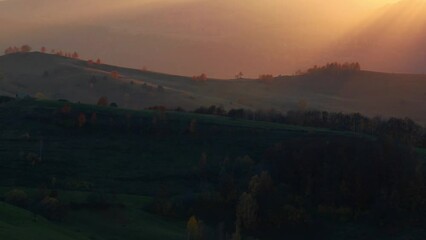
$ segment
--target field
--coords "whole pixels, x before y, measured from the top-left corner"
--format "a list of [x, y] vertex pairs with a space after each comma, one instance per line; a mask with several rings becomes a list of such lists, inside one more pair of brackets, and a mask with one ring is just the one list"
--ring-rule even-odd
[[[17, 239], [21, 240], [30, 239], [43, 239], [60, 240], [77, 239], [77, 240], [100, 239], [185, 239], [185, 222], [173, 221], [167, 220], [144, 211], [145, 205], [150, 202], [150, 198], [127, 195], [116, 195], [117, 200], [126, 205], [122, 208], [103, 211], [87, 210], [75, 210], [69, 213], [65, 219], [59, 223], [53, 223], [40, 216], [35, 216], [32, 212], [1, 202], [0, 207], [1, 216], [0, 221], [0, 235], [1, 239]], [[71, 202], [74, 204], [85, 201], [89, 193], [85, 192], [67, 191], [61, 192], [61, 200], [67, 203]], [[24, 189], [31, 194], [37, 190], [29, 189]]]
[[[1, 202], [0, 237], [9, 239], [185, 239], [187, 218], [193, 210], [163, 215], [153, 214], [151, 205], [166, 195], [171, 199], [185, 199], [189, 196], [201, 196], [218, 184], [216, 173], [231, 159], [252, 159], [256, 166], [261, 166], [267, 150], [281, 143], [303, 142], [364, 141], [374, 143], [375, 137], [360, 134], [266, 122], [242, 120], [218, 116], [158, 110], [129, 110], [61, 101], [23, 99], [4, 103], [0, 107], [0, 165], [0, 196], [5, 196], [13, 189], [21, 189], [33, 200], [42, 192], [54, 192], [56, 199], [68, 209], [60, 221], [46, 220], [42, 215]], [[350, 235], [353, 231], [381, 235], [365, 226], [344, 224], [333, 238]], [[218, 211], [214, 218], [219, 218], [225, 213], [231, 215], [225, 206], [222, 213]], [[101, 204], [107, 203], [108, 207], [94, 208], [91, 203]], [[194, 206], [199, 211], [215, 211]], [[208, 170], [203, 176], [204, 165]], [[424, 150], [417, 150], [424, 156]]]
[[[2, 140], [2, 158], [9, 163], [2, 173], [3, 184], [15, 185], [34, 184], [35, 179], [42, 181], [53, 177], [57, 178], [58, 184], [71, 185], [76, 181], [81, 181], [98, 187], [109, 186], [110, 190], [132, 193], [149, 193], [153, 183], [173, 182], [178, 185], [184, 179], [191, 183], [192, 168], [196, 167], [203, 152], [207, 155], [209, 161], [220, 162], [226, 157], [233, 158], [248, 155], [258, 160], [262, 155], [264, 149], [273, 144], [287, 138], [295, 138], [307, 135], [326, 137], [335, 134], [339, 135], [350, 134], [311, 128], [304, 128], [271, 123], [236, 120], [220, 117], [184, 113], [145, 111], [135, 111], [96, 107], [91, 105], [71, 104], [72, 111], [83, 112], [89, 117], [93, 112], [97, 112], [98, 126], [83, 128], [75, 127], [77, 117], [73, 118], [67, 128], [44, 122], [43, 118], [48, 118], [65, 104], [61, 102], [22, 100], [2, 106]], [[24, 156], [33, 153], [38, 155], [42, 144], [42, 160], [39, 165], [30, 166]], [[193, 119], [197, 121], [197, 134], [184, 133]], [[143, 127], [135, 132], [134, 125]], [[116, 188], [107, 182], [111, 181], [118, 186]]]
[[[137, 239], [141, 236], [150, 236], [149, 239], [183, 239], [185, 234], [185, 220], [173, 221], [145, 212], [144, 207], [158, 194], [159, 189], [166, 188], [173, 194], [186, 191], [197, 192], [203, 187], [198, 184], [197, 168], [201, 157], [206, 154], [208, 162], [220, 162], [227, 158], [234, 158], [248, 155], [254, 159], [260, 159], [265, 148], [279, 141], [307, 136], [326, 138], [337, 136], [356, 136], [352, 133], [336, 132], [323, 129], [305, 128], [272, 123], [237, 120], [223, 117], [174, 112], [138, 111], [63, 102], [30, 100], [18, 100], [3, 104], [0, 108], [1, 148], [1, 195], [15, 188], [23, 189], [30, 195], [34, 195], [41, 187], [58, 190], [61, 203], [77, 203], [86, 201], [88, 195], [94, 192], [114, 196], [114, 200], [122, 204], [122, 208], [104, 211], [82, 210], [71, 210], [64, 220], [58, 224], [49, 222], [39, 215], [34, 223], [33, 213], [2, 203], [1, 234], [7, 239], [34, 239], [35, 234], [41, 237], [37, 239], [122, 239], [123, 235], [118, 234], [126, 233], [125, 239]], [[78, 128], [76, 119], [60, 122], [52, 117], [66, 104], [76, 113], [85, 113], [89, 117], [93, 112], [97, 113], [97, 123]], [[187, 129], [191, 122], [196, 122], [196, 131], [188, 134]], [[41, 159], [35, 163], [31, 157], [40, 155]]]

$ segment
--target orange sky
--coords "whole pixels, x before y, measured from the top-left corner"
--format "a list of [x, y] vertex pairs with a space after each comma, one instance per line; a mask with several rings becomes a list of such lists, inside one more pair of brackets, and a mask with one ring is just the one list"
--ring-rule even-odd
[[206, 72], [209, 76], [230, 77], [236, 72], [243, 71], [246, 75], [254, 77], [261, 73], [292, 73], [298, 69], [308, 67], [321, 61], [333, 60], [334, 55], [325, 58], [323, 51], [336, 41], [358, 29], [361, 23], [387, 5], [396, 1], [386, 0], [234, 0], [112, 0], [8, 0], [0, 3], [0, 26], [2, 30], [0, 41], [0, 47], [16, 44], [28, 43], [37, 48], [44, 44], [49, 48], [77, 50], [84, 58], [102, 58], [105, 62], [133, 67], [146, 66], [152, 70], [188, 75]]

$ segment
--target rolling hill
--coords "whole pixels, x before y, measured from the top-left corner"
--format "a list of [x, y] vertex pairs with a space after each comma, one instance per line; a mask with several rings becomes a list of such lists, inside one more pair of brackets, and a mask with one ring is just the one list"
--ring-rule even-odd
[[[199, 179], [198, 170], [200, 156], [207, 154], [209, 166], [221, 163], [225, 157], [237, 158], [247, 155], [257, 159], [261, 159], [264, 149], [278, 141], [285, 141], [302, 137], [329, 139], [337, 138], [348, 139], [362, 139], [357, 134], [336, 132], [320, 129], [297, 127], [273, 123], [236, 120], [222, 117], [174, 112], [161, 113], [154, 111], [136, 111], [54, 101], [24, 99], [0, 104], [0, 163], [2, 167], [0, 171], [0, 236], [5, 239], [139, 239], [143, 238], [156, 239], [185, 239], [185, 219], [160, 216], [148, 211], [153, 202], [165, 188], [171, 196], [187, 196], [191, 198], [204, 189]], [[49, 220], [36, 213], [4, 203], [6, 194], [15, 188], [25, 192], [29, 198], [35, 199], [45, 188], [56, 192], [56, 198], [67, 207], [66, 214], [61, 221]], [[89, 120], [84, 128], [75, 127], [74, 113], [83, 113], [89, 116], [94, 112], [98, 113], [96, 122]], [[96, 208], [92, 209], [88, 204], [94, 198], [120, 204], [116, 207]], [[196, 135], [185, 130], [194, 119], [197, 123]], [[61, 115], [60, 110], [65, 104], [70, 106], [71, 111], [70, 115]], [[30, 156], [41, 153], [39, 161], [31, 162]], [[42, 153], [38, 152], [42, 143]]]
[[[354, 133], [265, 122], [241, 120], [224, 117], [187, 113], [142, 110], [138, 111], [59, 101], [20, 99], [0, 104], [0, 228], [0, 237], [7, 239], [93, 239], [185, 239], [185, 222], [193, 213], [206, 221], [203, 227], [203, 233], [213, 238], [234, 231], [235, 195], [232, 190], [241, 191], [247, 188], [249, 177], [271, 163], [269, 171], [299, 184], [305, 171], [314, 171], [313, 177], [326, 173], [324, 182], [315, 187], [340, 185], [340, 172], [349, 170], [355, 174], [343, 175], [349, 179], [358, 176], [363, 185], [362, 192], [366, 192], [377, 177], [375, 163], [390, 178], [416, 169], [418, 175], [422, 169], [414, 167], [407, 151], [399, 152], [398, 147], [380, 151], [379, 141], [373, 137]], [[294, 239], [319, 233], [328, 239], [354, 238], [361, 239], [366, 236], [373, 236], [377, 239], [388, 239], [391, 234], [370, 226], [361, 216], [361, 220], [353, 219], [349, 223], [325, 220], [319, 227], [308, 222], [309, 232], [304, 224], [303, 233], [286, 229], [276, 233], [263, 232], [260, 239], [275, 239], [279, 236]], [[424, 229], [414, 227], [400, 230], [393, 239], [423, 239]], [[322, 209], [315, 206], [306, 210], [313, 216], [321, 213]], [[287, 191], [288, 187], [277, 182], [277, 191]], [[389, 163], [398, 168], [387, 170], [382, 166]], [[285, 146], [287, 154], [281, 155], [279, 151], [280, 146]], [[344, 210], [335, 216], [346, 217]], [[292, 198], [282, 198], [293, 205]], [[82, 114], [86, 116], [86, 121], [80, 120]], [[302, 173], [293, 175], [294, 170]]]
[[[347, 75], [310, 75], [280, 76], [271, 81], [260, 81], [253, 79], [224, 80], [212, 79], [202, 82], [197, 82], [188, 77], [132, 69], [103, 64], [89, 64], [85, 61], [34, 52], [6, 55], [0, 57], [0, 73], [4, 76], [0, 83], [2, 93], [7, 95], [26, 94], [33, 96], [37, 95], [52, 99], [67, 99], [75, 102], [90, 103], [95, 104], [101, 96], [106, 96], [112, 102], [116, 102], [119, 106], [132, 109], [141, 109], [157, 105], [161, 105], [170, 108], [180, 107], [189, 110], [202, 106], [221, 105], [227, 109], [236, 108], [261, 109], [275, 109], [281, 111], [296, 110], [300, 101], [306, 102], [309, 109], [343, 112], [358, 112], [371, 116], [398, 117], [409, 117], [422, 124], [426, 123], [426, 113], [421, 111], [426, 101], [426, 75], [414, 74], [401, 74], [361, 71]], [[111, 72], [118, 72], [120, 76], [117, 80], [111, 76]]]

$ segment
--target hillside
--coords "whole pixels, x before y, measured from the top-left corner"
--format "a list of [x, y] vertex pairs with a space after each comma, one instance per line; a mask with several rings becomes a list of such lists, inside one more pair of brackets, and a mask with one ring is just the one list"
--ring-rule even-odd
[[[297, 127], [278, 124], [229, 119], [229, 118], [175, 112], [135, 111], [53, 101], [18, 100], [0, 105], [0, 166], [0, 200], [8, 192], [15, 188], [22, 189], [32, 198], [37, 198], [41, 191], [55, 191], [60, 202], [68, 206], [66, 216], [58, 223], [52, 220], [48, 221], [41, 216], [34, 217], [34, 213], [0, 202], [0, 218], [1, 236], [7, 239], [17, 235], [21, 239], [32, 239], [33, 234], [42, 231], [45, 239], [109, 239], [113, 236], [117, 238], [136, 239], [147, 237], [151, 239], [183, 239], [185, 231], [184, 219], [174, 217], [173, 220], [156, 215], [147, 209], [162, 191], [167, 191], [170, 196], [193, 195], [203, 191], [203, 184], [199, 179], [198, 170], [200, 160], [204, 154], [208, 159], [208, 166], [215, 166], [228, 157], [232, 159], [248, 155], [260, 161], [264, 150], [273, 143], [302, 137], [317, 138], [357, 138], [355, 134], [318, 129]], [[96, 208], [84, 207], [93, 196], [120, 204], [121, 207]], [[88, 117], [86, 125], [80, 129], [76, 120], [81, 112]], [[196, 121], [196, 133], [186, 132], [192, 121]], [[70, 106], [70, 113], [61, 113], [64, 105]], [[97, 112], [96, 121], [89, 117]]]
[[[365, 135], [272, 123], [241, 120], [224, 117], [177, 112], [151, 111], [138, 111], [68, 102], [24, 99], [0, 104], [0, 200], [19, 206], [19, 208], [0, 202], [0, 236], [9, 239], [16, 235], [23, 239], [33, 239], [31, 235], [41, 231], [45, 239], [185, 239], [185, 221], [193, 214], [202, 219], [203, 234], [214, 239], [234, 231], [235, 206], [241, 192], [251, 190], [252, 181], [260, 174], [264, 182], [266, 168], [273, 180], [274, 191], [261, 185], [267, 199], [258, 196], [260, 211], [267, 213], [264, 217], [278, 217], [274, 226], [284, 226], [261, 232], [246, 232], [264, 239], [275, 239], [279, 236], [286, 236], [290, 239], [298, 239], [302, 236], [311, 237], [319, 233], [328, 239], [338, 239], [349, 237], [373, 236], [377, 239], [387, 239], [392, 234], [365, 223], [366, 220], [375, 222], [375, 204], [377, 191], [383, 187], [391, 187], [405, 196], [407, 186], [426, 170], [418, 166], [417, 154], [398, 145], [383, 144], [376, 139]], [[425, 233], [419, 228], [413, 233], [410, 228], [400, 227], [396, 239], [422, 239]], [[362, 216], [350, 217], [357, 207], [335, 207], [328, 205], [337, 200], [342, 204], [364, 204]], [[347, 191], [355, 195], [348, 199], [339, 197], [342, 177], [349, 183]], [[301, 216], [293, 219], [288, 207]], [[412, 216], [405, 208], [400, 208], [406, 216]], [[415, 205], [417, 199], [404, 199]], [[393, 220], [394, 211], [386, 210]], [[312, 195], [304, 194], [312, 188]], [[303, 233], [297, 232], [302, 225]], [[377, 175], [377, 170], [386, 178]], [[260, 228], [269, 227], [260, 224]]]
[[[62, 175], [60, 182], [65, 187], [72, 183], [74, 176], [78, 175], [81, 181], [88, 181], [100, 188], [107, 186], [111, 189], [110, 180], [118, 181], [114, 184], [120, 192], [153, 194], [151, 184], [158, 181], [166, 183], [163, 178], [182, 187], [191, 182], [193, 166], [196, 166], [202, 153], [207, 152], [211, 161], [220, 161], [227, 156], [234, 157], [248, 155], [261, 158], [263, 149], [279, 139], [298, 137], [306, 135], [329, 136], [356, 136], [356, 134], [330, 131], [321, 129], [297, 127], [279, 124], [230, 119], [222, 117], [176, 112], [136, 111], [108, 108], [82, 104], [71, 104], [71, 113], [65, 117], [61, 114], [61, 108], [69, 103], [50, 101], [21, 100], [3, 104], [0, 109], [0, 122], [2, 147], [1, 151], [3, 163], [13, 163], [0, 174], [3, 184], [33, 185], [36, 178], [42, 181], [48, 176]], [[44, 142], [43, 161], [36, 171], [20, 167], [25, 165], [27, 154], [38, 153], [41, 138]], [[81, 111], [87, 115], [87, 129], [75, 131], [78, 115]], [[185, 131], [195, 119], [200, 136], [193, 136]], [[97, 115], [96, 127], [92, 126], [90, 117], [94, 111]], [[255, 139], [249, 138], [253, 134], [260, 135]], [[240, 136], [232, 136], [232, 132], [239, 132]], [[123, 184], [132, 180], [134, 184]]]
[[[36, 198], [42, 191], [55, 191], [61, 204], [68, 206], [66, 215], [59, 223], [51, 219], [47, 220], [38, 214], [0, 202], [0, 237], [7, 239], [34, 239], [34, 233], [45, 239], [123, 239], [185, 239], [185, 219], [158, 216], [147, 209], [164, 189], [172, 196], [183, 194], [195, 194], [203, 189], [198, 180], [198, 164], [202, 155], [207, 153], [209, 165], [222, 162], [225, 157], [233, 158], [249, 154], [260, 158], [263, 148], [280, 139], [309, 135], [347, 135], [319, 129], [304, 128], [268, 123], [233, 120], [226, 118], [173, 112], [137, 111], [51, 101], [18, 100], [0, 105], [0, 166], [0, 200], [5, 200], [6, 193], [16, 188], [24, 190], [30, 198]], [[93, 208], [85, 206], [92, 201], [102, 204], [95, 199], [119, 204], [119, 207]], [[86, 114], [88, 119], [85, 127], [79, 128], [75, 122], [80, 112]], [[185, 132], [193, 120], [197, 121], [197, 134]], [[61, 114], [64, 105], [70, 105], [70, 114]], [[95, 112], [97, 113], [96, 121], [89, 117]], [[249, 138], [253, 134], [259, 135], [256, 139]], [[42, 157], [33, 162], [35, 156]], [[251, 146], [251, 151], [245, 148]]]
[[[66, 99], [76, 102], [95, 104], [101, 96], [106, 96], [112, 102], [116, 102], [119, 106], [132, 109], [140, 109], [156, 105], [161, 105], [171, 108], [181, 107], [190, 110], [201, 106], [222, 105], [227, 109], [236, 108], [263, 109], [274, 109], [284, 111], [297, 109], [301, 101], [306, 102], [309, 109], [343, 112], [359, 112], [370, 116], [401, 117], [409, 117], [422, 124], [426, 123], [426, 113], [421, 110], [426, 102], [426, 75], [383, 73], [364, 71], [354, 73], [347, 75], [319, 75], [285, 76], [277, 77], [273, 81], [263, 82], [251, 79], [233, 80], [220, 80], [210, 79], [204, 82], [196, 82], [187, 77], [131, 69], [108, 65], [89, 64], [85, 61], [38, 53], [30, 53], [5, 55], [0, 57], [0, 71], [4, 76], [1, 82], [1, 90], [3, 94], [14, 95], [18, 93], [23, 94], [35, 95], [41, 93], [49, 99]], [[120, 74], [120, 79], [115, 79], [110, 75], [114, 70]]]
[[[150, 198], [127, 195], [118, 195], [117, 198], [122, 202], [126, 204], [127, 209], [119, 211], [115, 210], [100, 211], [84, 210], [76, 210], [69, 214], [66, 219], [60, 223], [50, 221], [42, 216], [35, 216], [33, 212], [5, 203], [0, 201], [0, 235], [1, 239], [37, 240], [41, 239], [56, 240], [78, 240], [101, 239], [135, 239], [147, 238], [155, 240], [168, 239], [184, 239], [185, 235], [184, 226], [182, 222], [176, 221], [172, 222], [142, 210], [151, 201]], [[77, 204], [85, 202], [87, 197], [90, 196], [90, 192], [66, 191], [61, 191], [61, 202]], [[31, 189], [27, 188], [24, 190], [32, 195], [36, 195], [36, 189]], [[0, 188], [1, 195], [10, 190], [10, 188]]]

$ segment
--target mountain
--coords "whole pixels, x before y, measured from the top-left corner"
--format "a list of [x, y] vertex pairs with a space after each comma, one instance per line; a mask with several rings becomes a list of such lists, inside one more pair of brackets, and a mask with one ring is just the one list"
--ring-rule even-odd
[[[271, 81], [261, 81], [252, 79], [230, 80], [210, 79], [204, 82], [193, 81], [191, 77], [180, 76], [120, 67], [103, 64], [89, 64], [85, 61], [35, 52], [0, 56], [0, 72], [3, 76], [0, 85], [3, 94], [11, 95], [20, 94], [28, 94], [34, 96], [40, 93], [51, 99], [67, 99], [75, 102], [96, 103], [101, 96], [107, 96], [111, 102], [116, 102], [119, 106], [134, 109], [139, 109], [157, 105], [161, 105], [171, 108], [182, 107], [189, 110], [202, 106], [221, 105], [228, 109], [234, 108], [267, 109], [273, 108], [281, 111], [296, 110], [301, 101], [307, 103], [307, 108], [320, 110], [350, 112], [359, 112], [370, 116], [401, 117], [409, 117], [421, 123], [426, 123], [426, 114], [422, 110], [426, 103], [426, 75], [416, 74], [399, 74], [362, 71], [344, 75], [323, 74], [315, 75], [280, 76]], [[112, 77], [112, 72], [117, 72], [121, 76], [117, 79]]]

